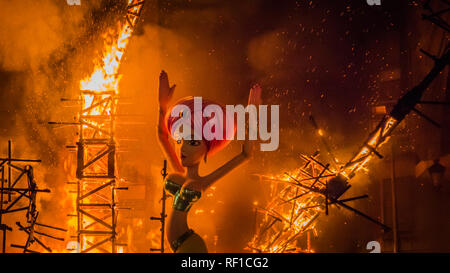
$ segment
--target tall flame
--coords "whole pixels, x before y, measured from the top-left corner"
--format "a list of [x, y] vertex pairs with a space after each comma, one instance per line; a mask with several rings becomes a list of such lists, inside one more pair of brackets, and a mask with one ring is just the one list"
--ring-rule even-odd
[[[128, 0], [127, 15], [125, 22], [119, 23], [117, 29], [110, 29], [103, 36], [105, 40], [103, 54], [95, 63], [94, 69], [91, 74], [80, 81], [80, 86], [82, 102], [82, 108], [79, 119], [81, 125], [79, 137], [83, 139], [98, 140], [109, 138], [114, 143], [114, 124], [119, 82], [121, 78], [119, 74], [119, 68], [142, 7], [144, 1], [136, 0]], [[116, 233], [114, 229], [116, 216], [115, 212], [100, 209], [109, 213], [97, 214], [78, 209], [78, 205], [102, 205], [109, 202], [112, 209], [115, 205], [113, 185], [105, 176], [110, 178], [109, 157], [113, 153], [110, 146], [100, 141], [95, 145], [87, 146], [81, 151], [85, 162], [82, 167], [84, 172], [90, 174], [90, 178], [83, 177], [79, 182], [77, 194], [79, 195], [78, 199], [74, 196], [74, 206], [78, 211], [77, 222], [72, 220], [68, 222], [72, 226], [76, 223], [78, 232], [85, 230], [79, 239], [82, 250], [90, 252], [96, 251], [107, 252], [103, 241], [96, 238], [93, 234], [107, 234], [111, 230], [114, 239]], [[123, 248], [118, 247], [115, 251], [123, 252]], [[113, 198], [105, 197], [112, 192]], [[112, 238], [110, 244], [114, 247]]]
[[[134, 29], [133, 24], [135, 23], [136, 17], [134, 17], [132, 21], [126, 21], [121, 27], [120, 25], [117, 38], [108, 44], [108, 39], [105, 39], [105, 47], [102, 59], [95, 66], [93, 73], [80, 82], [80, 90], [103, 91], [113, 91], [118, 92], [118, 84], [120, 80], [120, 76], [118, 74], [119, 67], [123, 57], [124, 53]], [[140, 7], [136, 5], [130, 10], [138, 14]], [[114, 36], [115, 32], [110, 30], [105, 34], [105, 38], [108, 36]], [[128, 0], [128, 5], [132, 4], [134, 0]]]

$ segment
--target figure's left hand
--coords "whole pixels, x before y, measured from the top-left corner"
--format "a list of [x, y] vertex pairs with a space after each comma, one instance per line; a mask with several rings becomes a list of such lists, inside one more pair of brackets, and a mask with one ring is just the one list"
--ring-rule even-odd
[[[253, 105], [257, 107], [257, 109], [260, 104], [261, 106], [262, 101], [261, 97], [262, 89], [260, 85], [259, 84], [255, 84], [250, 90], [249, 94], [248, 105]], [[253, 153], [253, 142], [257, 140], [249, 140], [248, 138], [250, 134], [248, 131], [246, 139], [244, 141], [242, 148], [242, 152], [245, 156], [249, 158], [252, 157]], [[257, 120], [249, 120], [249, 123], [254, 123], [254, 126], [247, 126], [247, 129], [253, 128], [251, 129], [256, 130], [257, 126]], [[251, 132], [256, 135], [258, 133], [256, 132]], [[252, 115], [249, 115], [249, 119], [250, 117]]]

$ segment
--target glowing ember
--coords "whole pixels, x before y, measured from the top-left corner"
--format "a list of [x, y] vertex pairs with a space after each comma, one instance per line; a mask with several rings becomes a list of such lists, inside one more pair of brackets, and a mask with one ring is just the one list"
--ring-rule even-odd
[[[308, 231], [316, 233], [315, 221], [326, 205], [323, 193], [328, 192], [327, 183], [334, 177], [342, 177], [346, 180], [351, 179], [358, 171], [366, 169], [367, 163], [375, 156], [380, 156], [377, 150], [388, 141], [391, 133], [399, 122], [391, 116], [386, 115], [361, 148], [351, 160], [337, 171], [326, 166], [317, 161], [315, 157], [300, 156], [306, 163], [303, 167], [282, 176], [262, 176], [263, 180], [270, 181], [273, 198], [264, 209], [259, 209], [263, 214], [263, 219], [256, 234], [247, 247], [255, 252], [268, 252], [272, 253], [291, 252], [311, 252], [309, 241], [306, 248], [302, 248], [297, 245], [298, 239]], [[276, 190], [280, 187], [275, 187], [275, 182], [286, 184], [281, 190]], [[323, 137], [324, 132], [319, 129], [318, 134]], [[258, 202], [253, 203], [257, 207]]]
[[369, 137], [364, 146], [360, 150], [346, 165], [341, 168], [340, 173], [348, 179], [352, 178], [358, 170], [364, 170], [366, 165], [377, 152], [380, 147], [389, 140], [389, 135], [395, 128], [398, 124], [397, 120], [390, 116], [386, 115], [378, 127]]
[[[324, 207], [324, 199], [322, 195], [299, 186], [294, 180], [301, 182], [303, 186], [311, 187], [313, 186], [318, 189], [323, 189], [327, 179], [333, 177], [334, 173], [313, 161], [311, 157], [301, 156], [307, 164], [288, 175], [274, 176], [262, 176], [263, 181], [270, 181], [273, 199], [264, 207], [257, 210], [263, 217], [255, 236], [249, 244], [248, 248], [255, 252], [283, 253], [286, 252], [311, 252], [310, 246], [302, 247], [298, 246], [297, 242], [300, 237], [308, 232], [316, 232], [316, 228], [315, 221], [320, 214]], [[277, 190], [280, 185], [274, 187], [274, 183], [281, 183], [281, 189]], [[322, 177], [318, 179], [315, 178], [322, 172]], [[253, 202], [256, 207], [258, 202]]]

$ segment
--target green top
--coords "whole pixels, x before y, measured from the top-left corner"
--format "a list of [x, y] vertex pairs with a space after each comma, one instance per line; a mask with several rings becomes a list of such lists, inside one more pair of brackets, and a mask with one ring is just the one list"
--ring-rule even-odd
[[172, 207], [177, 210], [188, 212], [191, 207], [192, 207], [193, 203], [200, 199], [201, 195], [201, 192], [185, 188], [181, 191], [182, 186], [168, 179], [166, 179], [164, 187], [167, 192], [174, 196], [173, 203]]

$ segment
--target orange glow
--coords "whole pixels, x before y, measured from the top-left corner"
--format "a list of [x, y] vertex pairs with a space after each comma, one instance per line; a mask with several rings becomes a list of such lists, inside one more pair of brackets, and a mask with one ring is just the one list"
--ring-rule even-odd
[[[105, 42], [102, 56], [94, 62], [94, 68], [91, 74], [80, 81], [81, 99], [82, 110], [79, 119], [81, 126], [79, 135], [81, 140], [87, 139], [91, 141], [99, 139], [109, 139], [113, 141], [114, 124], [120, 80], [119, 68], [126, 48], [129, 43], [138, 16], [130, 16], [123, 23], [119, 23], [117, 29], [110, 29], [104, 34]], [[71, 217], [70, 224], [77, 230], [84, 230], [85, 234], [80, 235], [81, 250], [89, 250], [89, 252], [108, 252], [111, 248], [112, 240], [104, 245], [99, 240], [94, 234], [108, 234], [113, 228], [116, 215], [111, 215], [111, 209], [114, 204], [114, 184], [98, 189], [110, 182], [110, 179], [88, 179], [84, 178], [79, 181], [80, 185], [78, 197], [73, 193], [74, 208], [77, 208], [77, 201], [84, 211], [78, 213], [78, 217]], [[94, 144], [83, 150], [84, 164], [84, 173], [91, 174], [109, 174], [108, 167], [109, 146]], [[128, 9], [128, 14], [139, 14], [142, 7], [136, 0], [128, 0], [128, 5], [132, 4], [134, 7]], [[101, 209], [84, 208], [92, 205], [100, 204]], [[123, 247], [118, 247], [114, 251], [123, 252]], [[137, 226], [142, 226], [142, 220]]]
[[372, 159], [375, 154], [376, 153], [372, 152], [377, 150], [390, 139], [389, 134], [395, 127], [398, 123], [397, 120], [390, 116], [386, 116], [384, 122], [372, 135], [366, 143], [360, 150], [349, 162], [346, 166], [344, 166], [340, 173], [349, 179], [353, 177], [355, 173], [361, 170], [367, 170], [366, 166], [368, 162]]
[[[263, 180], [270, 181], [271, 195], [273, 199], [260, 211], [263, 217], [256, 233], [252, 240], [248, 245], [248, 249], [254, 252], [268, 252], [272, 253], [291, 252], [312, 252], [309, 242], [306, 247], [297, 246], [297, 239], [309, 231], [317, 235], [315, 219], [319, 216], [325, 206], [323, 192], [329, 179], [339, 174], [351, 179], [359, 170], [367, 170], [367, 164], [377, 152], [377, 149], [389, 140], [389, 135], [398, 123], [395, 119], [386, 115], [378, 130], [375, 130], [357, 154], [344, 166], [338, 171], [328, 168], [324, 171], [324, 166], [316, 161], [314, 157], [300, 156], [306, 162], [302, 167], [283, 175], [260, 176]], [[277, 190], [274, 182], [287, 184], [282, 190]], [[318, 129], [318, 135], [323, 136], [323, 132]], [[322, 177], [316, 178], [321, 173]], [[259, 203], [254, 201], [255, 206]]]
[[[269, 182], [273, 192], [273, 199], [269, 201], [265, 207], [257, 210], [258, 214], [257, 217], [262, 217], [258, 226], [257, 231], [251, 242], [249, 243], [248, 248], [254, 252], [267, 252], [271, 253], [292, 252], [306, 252], [310, 251], [309, 247], [297, 246], [297, 239], [309, 231], [316, 232], [316, 223], [315, 221], [323, 209], [323, 198], [321, 194], [315, 192], [311, 192], [294, 184], [299, 182], [303, 185], [309, 187], [313, 185], [318, 189], [323, 189], [323, 184], [328, 178], [322, 178], [315, 182], [314, 177], [323, 171], [323, 167], [316, 163], [306, 156], [302, 156], [302, 159], [310, 162], [308, 167], [298, 168], [288, 174], [268, 176], [261, 176], [262, 179]], [[281, 183], [287, 185], [280, 190], [275, 190], [274, 183]], [[334, 173], [331, 170], [325, 170], [323, 175], [329, 175]], [[259, 205], [256, 201], [252, 204]]]

